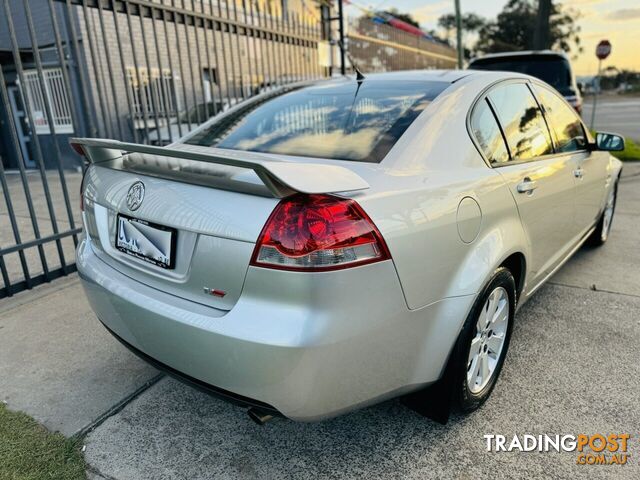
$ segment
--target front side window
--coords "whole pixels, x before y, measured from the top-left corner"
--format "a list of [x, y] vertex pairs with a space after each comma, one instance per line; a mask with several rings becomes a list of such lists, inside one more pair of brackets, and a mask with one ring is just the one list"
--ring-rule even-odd
[[228, 149], [300, 156], [379, 163], [414, 120], [435, 97], [450, 84], [443, 82], [383, 82], [366, 80], [360, 84], [355, 81], [334, 82], [316, 85], [279, 94], [265, 101], [250, 103], [227, 115], [188, 139], [186, 143]]
[[541, 101], [546, 113], [546, 117], [555, 136], [558, 152], [571, 152], [585, 150], [587, 142], [582, 124], [574, 109], [568, 105], [554, 93], [545, 87], [535, 85], [536, 92]]
[[471, 128], [483, 152], [488, 160], [492, 163], [503, 163], [509, 161], [509, 155], [501, 132], [498, 124], [486, 100], [486, 98], [477, 103], [471, 117]]
[[538, 104], [526, 84], [522, 83], [512, 83], [499, 86], [490, 92], [489, 96], [504, 131], [513, 161], [526, 160], [554, 152], [548, 130]]

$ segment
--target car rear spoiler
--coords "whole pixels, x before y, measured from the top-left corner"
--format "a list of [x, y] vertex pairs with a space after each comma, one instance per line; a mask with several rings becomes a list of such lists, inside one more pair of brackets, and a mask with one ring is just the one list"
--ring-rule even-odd
[[161, 147], [122, 142], [114, 140], [90, 138], [71, 138], [68, 143], [92, 164], [108, 163], [117, 160], [130, 153], [147, 154], [142, 156], [131, 156], [127, 158], [129, 163], [138, 161], [148, 163], [148, 155], [156, 156], [159, 161], [163, 156], [183, 160], [243, 168], [253, 170], [273, 195], [279, 199], [297, 192], [309, 194], [346, 192], [366, 189], [370, 186], [365, 180], [354, 172], [342, 166], [314, 163], [299, 163], [260, 158], [264, 154], [258, 154], [233, 150], [211, 149], [211, 153], [203, 152], [199, 148], [186, 145], [182, 148]]

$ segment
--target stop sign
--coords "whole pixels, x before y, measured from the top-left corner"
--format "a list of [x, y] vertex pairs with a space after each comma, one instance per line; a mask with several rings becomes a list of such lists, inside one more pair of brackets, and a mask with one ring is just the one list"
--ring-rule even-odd
[[596, 55], [598, 59], [603, 60], [607, 58], [610, 55], [611, 51], [611, 43], [607, 40], [606, 39], [600, 41], [596, 48]]

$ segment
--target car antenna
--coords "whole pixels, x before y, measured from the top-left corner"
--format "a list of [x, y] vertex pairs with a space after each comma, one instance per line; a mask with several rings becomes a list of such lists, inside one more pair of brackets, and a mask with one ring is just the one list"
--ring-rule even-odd
[[356, 80], [359, 85], [366, 79], [365, 75], [361, 72], [353, 58], [348, 50], [344, 46], [342, 42], [338, 39], [338, 44], [340, 48], [345, 54], [348, 58], [350, 63], [356, 74]]

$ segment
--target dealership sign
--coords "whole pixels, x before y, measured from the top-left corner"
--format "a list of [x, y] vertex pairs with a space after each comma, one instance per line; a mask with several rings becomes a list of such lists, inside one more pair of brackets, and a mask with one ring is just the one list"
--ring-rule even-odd
[[513, 435], [510, 439], [504, 435], [485, 434], [486, 449], [489, 452], [577, 452], [576, 465], [627, 465], [629, 458], [629, 443], [631, 435], [626, 433], [620, 434], [594, 433], [596, 434], [566, 434], [562, 435], [536, 434]]

